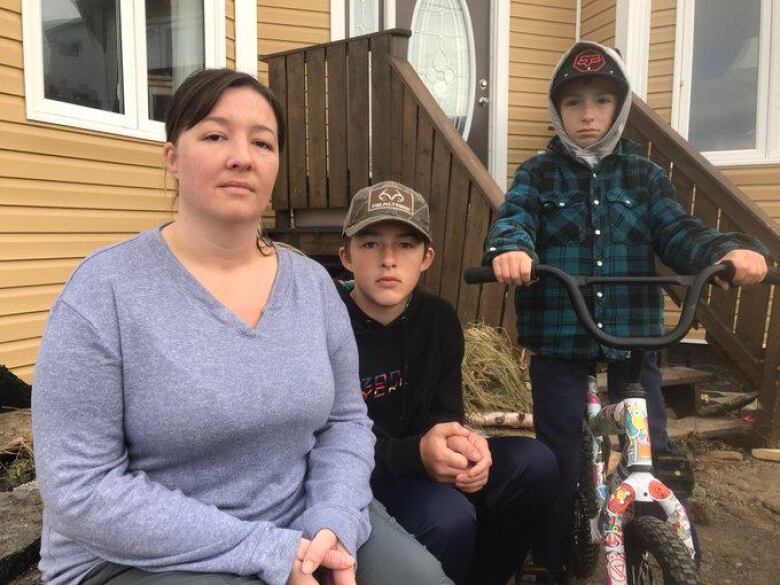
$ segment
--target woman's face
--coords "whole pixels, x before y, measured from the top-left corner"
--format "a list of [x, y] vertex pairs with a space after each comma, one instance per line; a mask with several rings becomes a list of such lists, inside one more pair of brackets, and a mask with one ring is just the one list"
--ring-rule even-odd
[[269, 203], [279, 166], [277, 134], [277, 122], [271, 107], [264, 97], [249, 87], [227, 88], [209, 114], [194, 126], [182, 132], [175, 144], [165, 143], [164, 154], [168, 171], [178, 179], [179, 199], [179, 213], [209, 221], [236, 223], [256, 222]]

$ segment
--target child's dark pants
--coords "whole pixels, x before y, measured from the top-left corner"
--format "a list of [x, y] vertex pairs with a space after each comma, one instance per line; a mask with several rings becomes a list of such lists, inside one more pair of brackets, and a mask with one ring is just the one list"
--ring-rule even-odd
[[[588, 378], [592, 368], [590, 360], [571, 360], [534, 356], [531, 361], [530, 372], [534, 405], [534, 424], [537, 437], [554, 452], [558, 460], [562, 489], [562, 495], [554, 507], [553, 516], [549, 524], [548, 567], [561, 567], [565, 554], [573, 516], [573, 502], [580, 476], [582, 433], [582, 423], [586, 408]], [[647, 393], [648, 420], [652, 446], [655, 453], [668, 451], [670, 446], [666, 428], [667, 421], [661, 387], [661, 373], [657, 365], [657, 355], [653, 352], [646, 352], [642, 366], [641, 381]], [[629, 379], [628, 360], [617, 362], [611, 362], [608, 367], [608, 389], [610, 401], [619, 401]]]
[[529, 550], [541, 544], [540, 537], [560, 481], [554, 454], [540, 442], [525, 437], [505, 438], [488, 439], [493, 461], [486, 486], [476, 494], [466, 495], [451, 486], [428, 480], [406, 479], [379, 480], [372, 482], [374, 495], [400, 524], [428, 548], [441, 562], [446, 574], [459, 585], [505, 585], [510, 577], [519, 570]]

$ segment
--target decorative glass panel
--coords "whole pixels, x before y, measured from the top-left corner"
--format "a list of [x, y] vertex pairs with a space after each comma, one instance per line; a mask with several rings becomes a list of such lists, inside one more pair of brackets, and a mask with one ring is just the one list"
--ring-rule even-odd
[[41, 3], [44, 71], [44, 94], [46, 98], [111, 112], [124, 113], [120, 14], [119, 1], [69, 0], [45, 0]]
[[412, 22], [412, 34], [409, 50], [409, 60], [429, 90], [456, 127], [462, 134], [467, 132], [471, 116], [474, 87], [472, 66], [474, 50], [469, 16], [462, 0], [419, 0], [415, 10]]
[[354, 37], [379, 31], [379, 12], [380, 4], [379, 0], [350, 0], [349, 9], [349, 36]]
[[707, 0], [695, 2], [695, 13], [691, 98], [690, 108], [689, 141], [698, 149], [706, 152], [711, 151], [756, 149], [757, 107], [759, 64], [759, 41], [761, 0]]
[[205, 67], [204, 32], [204, 3], [192, 0], [146, 0], [146, 21], [149, 119], [162, 121], [169, 101], [174, 91], [189, 74]]

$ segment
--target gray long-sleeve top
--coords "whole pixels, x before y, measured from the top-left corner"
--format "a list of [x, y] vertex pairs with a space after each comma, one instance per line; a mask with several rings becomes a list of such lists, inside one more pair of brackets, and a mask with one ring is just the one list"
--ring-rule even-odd
[[90, 568], [105, 560], [153, 571], [178, 570], [256, 575], [271, 585], [285, 584], [301, 535], [311, 538], [321, 528], [331, 528], [352, 554], [367, 538], [374, 437], [359, 387], [357, 352], [347, 312], [325, 270], [311, 260], [278, 248], [278, 271], [264, 315], [256, 328], [249, 328], [208, 293], [177, 261], [156, 229], [92, 255], [74, 273], [52, 309], [37, 364], [33, 392], [33, 421], [37, 471], [45, 507], [40, 566], [47, 584], [76, 584]]

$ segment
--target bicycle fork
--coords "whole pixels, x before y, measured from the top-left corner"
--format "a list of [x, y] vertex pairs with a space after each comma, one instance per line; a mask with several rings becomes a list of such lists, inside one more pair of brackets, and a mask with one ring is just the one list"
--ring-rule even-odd
[[[629, 383], [624, 401], [602, 407], [598, 394], [596, 378], [591, 376], [588, 385], [587, 414], [593, 450], [592, 462], [594, 494], [600, 513], [591, 520], [591, 531], [595, 539], [600, 539], [603, 545], [606, 561], [608, 585], [627, 585], [627, 570], [623, 531], [625, 513], [634, 502], [658, 502], [674, 532], [682, 541], [694, 558], [694, 550], [689, 519], [684, 508], [669, 488], [653, 476], [652, 457], [645, 394], [640, 383]], [[602, 448], [601, 437], [611, 434], [623, 434], [627, 443], [623, 451], [620, 463], [608, 486], [607, 484], [608, 461]]]

